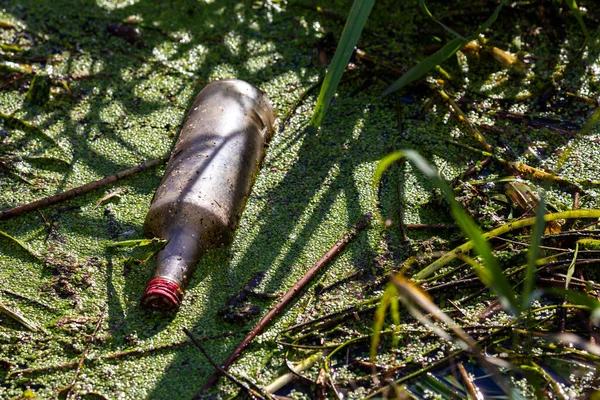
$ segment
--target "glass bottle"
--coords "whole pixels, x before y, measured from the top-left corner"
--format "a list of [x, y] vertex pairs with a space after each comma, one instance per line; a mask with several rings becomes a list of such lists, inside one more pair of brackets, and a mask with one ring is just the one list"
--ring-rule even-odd
[[148, 283], [141, 302], [144, 307], [165, 310], [178, 310], [183, 297], [183, 292], [199, 259], [206, 251], [229, 243], [265, 152], [265, 147], [273, 133], [274, 115], [269, 99], [263, 92], [246, 82], [234, 79], [217, 81], [209, 84], [198, 94], [188, 112], [177, 142], [167, 165], [164, 176], [154, 196], [145, 221], [144, 229], [147, 237], [159, 237], [169, 241], [158, 254], [156, 266], [152, 280]]

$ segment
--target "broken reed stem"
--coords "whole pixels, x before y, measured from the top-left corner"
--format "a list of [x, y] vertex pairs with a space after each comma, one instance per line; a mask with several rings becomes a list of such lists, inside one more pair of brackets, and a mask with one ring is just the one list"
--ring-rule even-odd
[[61, 202], [66, 201], [104, 186], [118, 181], [152, 167], [163, 163], [168, 159], [164, 158], [159, 158], [138, 165], [134, 167], [96, 181], [91, 182], [64, 192], [57, 194], [20, 206], [4, 211], [0, 211], [0, 220], [4, 220], [44, 207], [56, 204]]
[[20, 312], [13, 309], [7, 308], [4, 304], [0, 302], [0, 314], [4, 314], [8, 316], [14, 320], [18, 322], [33, 332], [44, 332], [44, 330], [36, 324], [23, 316]]
[[468, 392], [473, 399], [479, 400], [483, 400], [483, 397], [479, 391], [475, 386], [471, 378], [468, 374], [466, 370], [460, 361], [457, 365], [459, 371], [464, 382]]
[[[241, 354], [253, 339], [263, 332], [275, 317], [279, 315], [290, 302], [299, 294], [324, 266], [328, 264], [345, 246], [349, 242], [354, 239], [358, 232], [365, 228], [372, 215], [368, 213], [338, 241], [334, 245], [331, 249], [310, 268], [302, 278], [295, 283], [281, 299], [257, 324], [244, 339], [221, 366], [222, 370], [227, 370]], [[217, 372], [212, 375], [204, 386], [195, 394], [194, 399], [200, 399], [201, 394], [212, 387], [218, 381], [219, 373]]]
[[268, 393], [273, 393], [280, 389], [289, 383], [298, 378], [299, 374], [309, 369], [320, 360], [323, 356], [323, 352], [317, 352], [298, 363], [294, 368], [288, 364], [288, 366], [292, 372], [289, 372], [281, 376], [276, 379], [269, 385], [264, 387], [264, 390]]
[[68, 400], [71, 398], [73, 389], [77, 381], [78, 376], [80, 372], [88, 352], [96, 338], [97, 334], [107, 312], [108, 308], [106, 306], [99, 318], [94, 330], [81, 356], [76, 369], [72, 380], [70, 384], [67, 389], [67, 392], [65, 398]]
[[477, 163], [471, 167], [466, 171], [464, 173], [461, 180], [465, 181], [471, 176], [478, 172], [485, 167], [486, 167], [494, 160], [490, 157], [488, 157], [481, 161], [481, 162]]

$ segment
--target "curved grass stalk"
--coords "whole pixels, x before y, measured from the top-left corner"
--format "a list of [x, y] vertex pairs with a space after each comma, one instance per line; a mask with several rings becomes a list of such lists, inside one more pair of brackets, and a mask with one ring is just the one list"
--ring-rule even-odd
[[[455, 199], [453, 191], [438, 172], [422, 157], [417, 152], [410, 150], [403, 150], [384, 157], [380, 162], [374, 174], [374, 188], [378, 189], [382, 175], [389, 166], [402, 159], [408, 159], [436, 186], [440, 189], [446, 201], [450, 207], [451, 214], [465, 235], [471, 239], [470, 246], [467, 251], [474, 247], [482, 258], [482, 263], [485, 267], [484, 272], [492, 277], [489, 281], [490, 287], [499, 297], [505, 309], [514, 315], [518, 315], [520, 311], [520, 304], [516, 301], [516, 296], [492, 252], [488, 239], [473, 220]], [[438, 260], [426, 268], [430, 274], [422, 274], [422, 270], [414, 280], [421, 279], [438, 270], [444, 263], [439, 266], [435, 265]], [[441, 258], [449, 258], [448, 262], [458, 256], [457, 252], [446, 254]], [[379, 219], [383, 219], [379, 213]]]
[[27, 247], [27, 245], [18, 239], [12, 236], [5, 232], [0, 230], [0, 237], [2, 237], [11, 241], [25, 251], [30, 255], [39, 260], [42, 261], [42, 257], [32, 250]]
[[[380, 337], [384, 322], [387, 309], [391, 306], [392, 302], [398, 303], [398, 292], [395, 286], [389, 285], [382, 296], [380, 303], [376, 310], [374, 315], [373, 334], [371, 342], [370, 355], [371, 362], [374, 362], [376, 357], [377, 351], [380, 341]], [[399, 306], [395, 305], [394, 309], [397, 310]], [[394, 319], [398, 318], [394, 315]]]
[[520, 367], [522, 370], [531, 371], [535, 373], [545, 380], [553, 389], [554, 394], [557, 399], [565, 400], [567, 399], [566, 395], [561, 387], [551, 375], [542, 368], [535, 362], [531, 361], [531, 365], [521, 365]]
[[333, 391], [337, 398], [341, 400], [341, 397], [338, 392], [335, 388], [335, 383], [331, 374], [329, 366], [331, 359], [331, 357], [344, 348], [352, 344], [363, 341], [366, 339], [368, 340], [368, 336], [363, 336], [351, 339], [341, 344], [336, 348], [329, 353], [325, 358], [323, 365], [328, 381], [329, 381]]
[[429, 17], [434, 21], [441, 26], [450, 33], [455, 36], [459, 38], [464, 38], [464, 37], [434, 17], [433, 15], [425, 3], [425, 0], [419, 0], [419, 5], [421, 8], [426, 14]]
[[2, 303], [0, 303], [0, 313], [4, 314], [8, 316], [14, 320], [18, 322], [33, 332], [37, 332], [44, 333], [44, 330], [39, 326], [30, 320], [25, 317], [19, 312], [13, 309], [9, 308]]
[[528, 260], [525, 275], [524, 287], [521, 296], [521, 309], [525, 310], [529, 308], [531, 303], [530, 297], [534, 290], [536, 270], [536, 266], [540, 253], [541, 238], [544, 232], [546, 224], [544, 220], [545, 202], [545, 197], [542, 196], [536, 210], [534, 227], [531, 236], [531, 243], [529, 247], [527, 256]]
[[[472, 240], [457, 247], [451, 251], [445, 254], [437, 260], [413, 276], [414, 280], [419, 281], [426, 278], [458, 257], [459, 254], [468, 252], [474, 248], [475, 244]], [[595, 209], [589, 210], [573, 210], [555, 213], [545, 214], [544, 221], [547, 222], [562, 219], [600, 218], [600, 210]], [[536, 217], [532, 217], [525, 219], [511, 222], [501, 226], [493, 230], [483, 234], [483, 237], [486, 241], [490, 239], [507, 233], [516, 230], [536, 224]]]

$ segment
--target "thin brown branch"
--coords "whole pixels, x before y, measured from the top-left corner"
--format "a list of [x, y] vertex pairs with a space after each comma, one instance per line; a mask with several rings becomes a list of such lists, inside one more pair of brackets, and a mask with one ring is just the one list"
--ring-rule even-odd
[[479, 163], [476, 164], [471, 167], [463, 174], [462, 179], [464, 181], [471, 176], [478, 172], [483, 168], [488, 166], [493, 160], [491, 157], [487, 157]]
[[4, 88], [9, 86], [21, 79], [25, 77], [27, 75], [18, 73], [12, 76], [11, 79], [4, 83], [0, 86], [0, 90], [4, 89]]
[[66, 400], [69, 400], [73, 394], [73, 389], [77, 381], [80, 372], [82, 368], [88, 352], [96, 338], [98, 332], [106, 314], [108, 309], [106, 306], [98, 320], [94, 330], [80, 358], [72, 380], [69, 386], [62, 390], [67, 390], [66, 395]]
[[213, 367], [221, 374], [225, 376], [230, 380], [237, 386], [253, 396], [261, 399], [265, 399], [265, 397], [261, 395], [237, 379], [237, 378], [230, 374], [217, 364], [200, 343], [187, 328], [183, 328], [184, 332], [192, 342], [200, 351]]
[[[262, 333], [275, 317], [279, 315], [290, 302], [299, 294], [324, 266], [328, 264], [351, 240], [355, 238], [358, 232], [365, 228], [371, 217], [371, 213], [368, 213], [338, 241], [335, 244], [328, 252], [311, 267], [302, 278], [295, 283], [274, 307], [263, 317], [238, 346], [221, 366], [222, 370], [227, 370], [240, 355], [255, 337]], [[212, 375], [204, 386], [195, 394], [194, 399], [199, 399], [202, 393], [209, 389], [218, 381], [219, 373], [217, 372]]]
[[159, 158], [140, 164], [135, 167], [117, 173], [99, 180], [91, 182], [86, 184], [55, 195], [50, 196], [36, 201], [4, 211], [0, 211], [0, 220], [4, 220], [44, 207], [56, 204], [61, 202], [66, 201], [104, 186], [118, 181], [147, 169], [165, 162], [166, 158]]

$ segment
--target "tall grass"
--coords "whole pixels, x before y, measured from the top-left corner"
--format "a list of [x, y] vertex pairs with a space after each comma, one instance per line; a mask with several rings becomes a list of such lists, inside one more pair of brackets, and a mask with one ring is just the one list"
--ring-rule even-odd
[[[415, 151], [405, 150], [390, 154], [381, 159], [375, 172], [374, 185], [378, 189], [384, 172], [397, 161], [407, 159], [440, 190], [449, 206], [452, 217], [468, 239], [466, 243], [447, 253], [408, 279], [401, 274], [392, 278], [383, 295], [375, 314], [370, 354], [372, 359], [376, 358], [382, 330], [388, 310], [395, 325], [400, 324], [400, 305], [404, 306], [413, 317], [443, 339], [457, 344], [463, 351], [471, 354], [491, 375], [510, 398], [520, 398], [520, 394], [499, 371], [498, 366], [508, 369], [519, 369], [531, 378], [531, 383], [535, 385], [541, 375], [556, 384], [539, 365], [532, 361], [528, 365], [515, 366], [489, 356], [482, 352], [476, 341], [461, 329], [460, 325], [442, 311], [419, 285], [424, 279], [432, 276], [454, 259], [460, 259], [472, 268], [479, 278], [499, 300], [503, 309], [512, 316], [511, 326], [517, 327], [535, 313], [555, 306], [532, 308], [533, 302], [542, 296], [549, 294], [561, 297], [572, 303], [561, 306], [590, 310], [592, 323], [600, 322], [600, 301], [584, 293], [568, 289], [577, 256], [577, 249], [568, 270], [565, 288], [542, 289], [536, 288], [536, 273], [547, 259], [541, 258], [541, 241], [546, 222], [564, 218], [600, 218], [600, 210], [577, 210], [545, 215], [545, 201], [543, 197], [536, 209], [535, 217], [509, 223], [485, 234], [456, 200], [452, 189], [431, 165]], [[355, 0], [334, 56], [325, 76], [310, 125], [313, 130], [321, 125], [341, 78], [374, 4], [374, 0]], [[438, 51], [418, 62], [382, 92], [382, 97], [395, 93], [415, 81], [422, 78], [454, 55], [469, 42], [476, 40], [495, 22], [508, 1], [501, 0], [487, 20], [465, 37], [437, 19], [423, 0], [419, 0], [418, 5], [424, 13], [450, 34], [451, 38]], [[515, 284], [508, 279], [502, 266], [495, 257], [489, 242], [492, 238], [533, 225], [522, 284]], [[592, 354], [600, 355], [600, 348], [572, 334], [559, 334], [548, 338], [554, 338], [557, 343], [575, 343]], [[576, 1], [564, 0], [581, 27], [588, 43], [589, 35]], [[600, 106], [583, 129], [589, 131], [600, 119]], [[391, 387], [407, 380], [408, 376], [371, 394], [370, 397], [378, 396]], [[435, 385], [442, 397], [453, 397], [456, 393], [443, 393], [447, 388]], [[527, 354], [523, 354], [523, 362], [527, 364]], [[471, 250], [476, 252], [476, 256], [468, 255]], [[569, 156], [567, 151], [560, 164]]]
[[[316, 130], [321, 125], [345, 69], [350, 59], [374, 5], [375, 0], [355, 0], [348, 17], [342, 34], [334, 55], [326, 73], [313, 114], [309, 125], [312, 130]], [[435, 18], [427, 6], [424, 0], [419, 0], [419, 5], [423, 12], [441, 26], [454, 37], [440, 49], [411, 68], [381, 93], [383, 98], [403, 88], [410, 83], [423, 77], [454, 55], [468, 43], [479, 38], [497, 19], [502, 8], [507, 4], [508, 0], [501, 0], [491, 16], [470, 35], [466, 36], [461, 35]], [[589, 41], [589, 33], [583, 20], [581, 12], [575, 0], [564, 0], [582, 28], [587, 41]]]
[[[452, 216], [466, 237], [470, 239], [469, 246], [462, 246], [460, 251], [455, 252], [456, 258], [460, 258], [471, 266], [480, 279], [497, 297], [505, 310], [513, 316], [515, 324], [531, 316], [529, 311], [534, 301], [544, 295], [564, 296], [570, 303], [568, 307], [588, 309], [592, 323], [597, 324], [600, 320], [600, 301], [582, 292], [559, 288], [535, 289], [536, 272], [540, 254], [541, 238], [544, 233], [546, 220], [554, 220], [545, 217], [545, 203], [542, 197], [534, 217], [519, 224], [505, 224], [503, 230], [504, 234], [516, 226], [533, 225], [524, 282], [520, 291], [510, 284], [500, 264], [493, 254], [488, 239], [497, 235], [484, 234], [457, 201], [451, 189], [438, 172], [424, 159], [412, 149], [393, 153], [383, 158], [379, 163], [374, 175], [374, 187], [379, 188], [382, 176], [391, 165], [402, 159], [407, 159], [441, 191], [445, 200], [449, 204]], [[420, 287], [418, 283], [400, 274], [393, 278], [383, 296], [375, 315], [371, 348], [371, 359], [375, 359], [380, 338], [380, 334], [388, 308], [394, 321], [398, 321], [398, 298], [412, 316], [443, 339], [457, 344], [464, 350], [470, 352], [491, 375], [506, 394], [513, 398], [520, 396], [495, 367], [497, 363], [481, 352], [474, 340], [461, 329], [459, 325], [437, 307], [432, 300]], [[577, 210], [574, 216], [600, 218], [600, 210]], [[517, 366], [503, 365], [509, 369], [518, 369], [542, 371], [538, 366]], [[443, 325], [437, 324], [418, 309], [424, 310]], [[472, 249], [478, 254], [477, 258], [470, 257], [467, 253]], [[414, 276], [417, 281], [425, 275], [422, 271]], [[437, 269], [430, 269], [431, 265], [425, 269], [435, 273]], [[600, 352], [600, 348], [594, 348], [591, 352]], [[528, 355], [523, 353], [522, 358], [527, 359]], [[556, 214], [567, 216], [568, 212]], [[586, 342], [578, 338], [577, 342]]]
[[316, 129], [320, 126], [329, 106], [342, 75], [348, 63], [374, 4], [375, 0], [355, 0], [352, 7], [335, 53], [329, 66], [324, 79], [310, 124], [311, 129]]
[[515, 294], [503, 273], [500, 266], [492, 253], [490, 245], [477, 225], [455, 199], [452, 189], [448, 185], [432, 166], [417, 153], [411, 150], [406, 150], [389, 154], [381, 160], [375, 172], [374, 184], [378, 187], [383, 173], [389, 166], [401, 159], [408, 159], [434, 184], [441, 190], [445, 199], [450, 206], [451, 213], [454, 219], [471, 242], [481, 258], [482, 262], [472, 260], [475, 271], [483, 282], [491, 288], [498, 296], [504, 307], [514, 315], [518, 315], [520, 308]]

